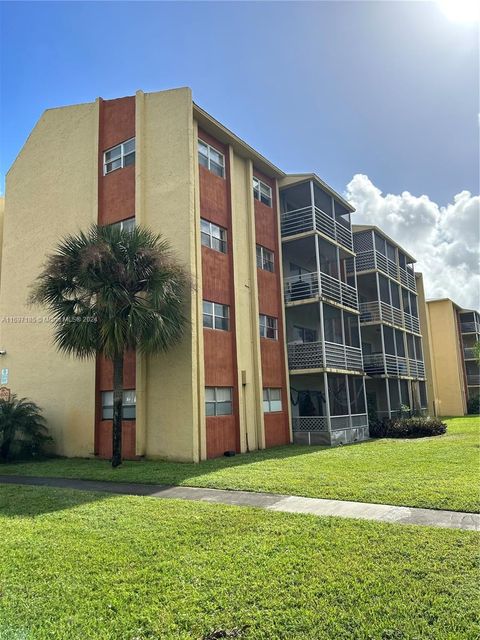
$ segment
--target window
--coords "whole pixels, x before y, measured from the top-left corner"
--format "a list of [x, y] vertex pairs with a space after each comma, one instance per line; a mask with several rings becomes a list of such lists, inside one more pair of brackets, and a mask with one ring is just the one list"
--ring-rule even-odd
[[110, 226], [119, 228], [120, 230], [131, 231], [134, 229], [135, 225], [135, 219], [134, 217], [111, 224], [113, 225]]
[[213, 416], [230, 415], [233, 413], [232, 408], [232, 389], [228, 387], [205, 387], [205, 404], [206, 416]]
[[260, 245], [256, 245], [257, 267], [270, 272], [274, 272], [274, 253]]
[[317, 334], [316, 330], [309, 328], [298, 326], [293, 326], [293, 339], [294, 343], [302, 343], [317, 342]]
[[207, 301], [203, 301], [203, 327], [213, 329], [228, 331], [229, 327], [229, 306]]
[[342, 316], [340, 310], [324, 303], [323, 308], [324, 330], [325, 341], [341, 344], [343, 343], [342, 322]]
[[[127, 390], [123, 391], [122, 408], [122, 418], [126, 420], [133, 420], [136, 416], [136, 390]], [[113, 419], [113, 391], [104, 391], [102, 394], [102, 420], [109, 420]]]
[[277, 339], [278, 333], [277, 323], [277, 319], [266, 315], [260, 314], [259, 318], [260, 328], [260, 337], [272, 339]]
[[135, 163], [135, 138], [132, 138], [104, 152], [104, 175], [105, 175], [117, 169], [131, 165]]
[[277, 412], [282, 411], [281, 388], [263, 388], [263, 407], [264, 413]]
[[264, 204], [270, 207], [272, 206], [272, 190], [270, 186], [258, 179], [259, 178], [253, 177], [253, 188], [254, 198], [258, 200]]
[[225, 162], [224, 155], [211, 146], [199, 139], [198, 142], [198, 156], [199, 164], [203, 166], [218, 176], [223, 178], [225, 174]]
[[226, 230], [206, 220], [201, 219], [201, 242], [203, 245], [220, 252], [226, 253], [227, 249], [226, 236]]

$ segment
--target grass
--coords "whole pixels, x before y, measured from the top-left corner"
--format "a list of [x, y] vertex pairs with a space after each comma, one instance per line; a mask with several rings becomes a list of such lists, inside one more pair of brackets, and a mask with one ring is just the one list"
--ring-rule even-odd
[[[472, 532], [384, 524], [278, 513], [201, 503], [133, 497], [109, 497], [97, 493], [33, 487], [0, 486], [0, 639], [5, 640], [208, 640], [217, 637], [236, 637], [247, 640], [457, 640], [478, 637], [478, 535]], [[221, 630], [238, 633], [230, 636], [212, 635]]]
[[0, 466], [0, 474], [18, 474], [131, 482], [152, 483], [260, 491], [316, 497], [473, 512], [480, 511], [480, 494], [478, 486], [479, 450], [479, 419], [475, 417], [448, 418], [448, 433], [444, 436], [411, 440], [382, 439], [345, 447], [334, 448], [289, 446], [193, 464], [162, 461], [126, 462], [114, 471], [106, 460], [64, 459]]

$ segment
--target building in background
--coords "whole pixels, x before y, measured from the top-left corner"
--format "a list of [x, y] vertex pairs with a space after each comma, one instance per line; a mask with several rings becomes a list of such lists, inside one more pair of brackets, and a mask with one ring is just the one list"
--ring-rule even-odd
[[429, 378], [429, 392], [432, 397], [435, 415], [444, 416], [453, 416], [464, 415], [467, 411], [467, 393], [464, 356], [460, 324], [460, 314], [462, 309], [450, 299], [427, 300], [427, 309], [428, 329], [431, 347], [431, 360], [432, 374]]
[[402, 408], [421, 413], [428, 412], [425, 368], [418, 306], [424, 304], [424, 300], [419, 301], [413, 264], [416, 260], [376, 226], [353, 225], [353, 237], [356, 260], [350, 259], [347, 263], [347, 272], [352, 281], [356, 274], [358, 291], [364, 368], [367, 375], [365, 382], [369, 415], [381, 418], [401, 415]]
[[285, 177], [280, 182], [281, 223], [288, 359], [292, 405], [292, 425], [294, 442], [309, 444], [333, 444], [355, 442], [368, 438], [368, 426], [360, 336], [358, 301], [355, 277], [347, 281], [346, 261], [355, 260], [350, 215], [355, 209], [312, 173]]
[[480, 340], [480, 312], [473, 310], [462, 309], [459, 313], [460, 327], [460, 331], [462, 343], [466, 388], [467, 400], [467, 411], [470, 404], [476, 402], [480, 394], [480, 368], [477, 353], [475, 346]]

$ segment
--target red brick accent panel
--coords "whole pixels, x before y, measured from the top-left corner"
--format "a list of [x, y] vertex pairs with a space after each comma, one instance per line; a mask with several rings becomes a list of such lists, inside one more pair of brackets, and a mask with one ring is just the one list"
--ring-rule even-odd
[[[103, 176], [103, 157], [104, 151], [135, 136], [135, 96], [112, 100], [100, 100], [98, 164], [99, 177], [98, 186], [98, 224], [110, 224], [135, 216], [135, 165], [116, 170]], [[96, 368], [96, 412], [95, 453], [101, 458], [110, 458], [112, 454], [112, 422], [101, 420], [101, 391], [113, 390], [112, 364], [99, 356]], [[136, 458], [136, 429], [135, 420], [123, 421], [122, 431], [123, 437], [123, 456], [127, 459]], [[136, 369], [135, 352], [126, 353], [124, 368], [124, 389], [132, 389], [136, 388]]]
[[233, 271], [233, 239], [231, 231], [231, 193], [228, 148], [204, 131], [199, 130], [199, 138], [225, 155], [225, 178], [219, 177], [204, 167], [199, 165], [200, 197], [200, 213], [201, 217], [227, 229], [227, 250], [226, 254], [202, 246], [202, 263], [203, 299], [230, 306], [230, 331], [204, 329], [204, 350], [205, 386], [233, 387], [233, 416], [206, 416], [207, 458], [222, 456], [226, 450], [240, 451], [238, 403], [238, 384], [235, 333], [235, 307], [233, 291], [234, 284]]
[[266, 447], [290, 443], [287, 405], [289, 401], [286, 390], [286, 378], [285, 351], [284, 347], [285, 337], [282, 317], [283, 293], [281, 289], [278, 231], [278, 214], [276, 192], [276, 181], [266, 176], [254, 169], [254, 176], [261, 180], [272, 188], [272, 208], [254, 198], [256, 242], [274, 252], [275, 272], [271, 273], [257, 268], [257, 275], [259, 302], [259, 312], [277, 318], [278, 328], [278, 340], [261, 339], [261, 352], [263, 387], [282, 388], [282, 412], [264, 413]]

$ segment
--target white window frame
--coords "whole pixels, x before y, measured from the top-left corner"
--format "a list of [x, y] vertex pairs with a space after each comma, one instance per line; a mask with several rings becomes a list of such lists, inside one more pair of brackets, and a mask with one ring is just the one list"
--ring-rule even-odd
[[[227, 230], [224, 228], [201, 217], [201, 244], [213, 250], [218, 251], [222, 253], [227, 253]], [[202, 241], [203, 239], [203, 234], [209, 238], [208, 244], [206, 244]], [[219, 237], [213, 234], [213, 230], [218, 231]], [[202, 227], [204, 225], [208, 225], [208, 231]], [[213, 246], [214, 242], [218, 244], [220, 248]]]
[[[136, 150], [135, 141], [135, 136], [129, 139], [104, 151], [103, 158], [103, 175], [106, 175], [120, 168], [124, 168], [125, 164], [125, 158], [131, 155], [135, 155]], [[107, 165], [117, 160], [120, 160], [120, 166], [107, 170]], [[133, 141], [134, 145], [133, 150], [125, 153], [125, 145]], [[118, 149], [118, 154], [111, 158], [107, 162], [106, 157], [107, 153], [111, 153]]]
[[[283, 412], [282, 397], [282, 388], [263, 388], [263, 409], [264, 413]], [[271, 397], [277, 395], [280, 397]]]
[[[136, 390], [134, 389], [123, 390], [122, 399], [122, 420], [136, 420]], [[113, 420], [113, 390], [101, 391], [101, 420]], [[125, 408], [133, 408], [133, 417], [124, 417], [124, 412]], [[105, 417], [105, 410], [111, 410], [112, 417]], [[129, 398], [128, 394], [133, 394], [133, 401]], [[106, 402], [107, 398], [109, 402]]]
[[[275, 269], [274, 252], [266, 248], [261, 245], [257, 244], [256, 249], [257, 267], [261, 269], [269, 272], [274, 273]], [[266, 265], [271, 265], [271, 268], [264, 266]]]
[[[263, 314], [259, 314], [260, 338], [278, 340], [278, 319], [274, 317]], [[268, 335], [269, 331], [273, 332], [273, 337], [272, 335]]]
[[[211, 145], [210, 145], [203, 140], [198, 137], [198, 155], [200, 160], [200, 155], [204, 157], [207, 161], [206, 168], [213, 173], [219, 177], [225, 178], [225, 157], [223, 153]], [[221, 168], [221, 175], [212, 170], [211, 166], [212, 162]], [[220, 163], [210, 157], [212, 156], [211, 151], [213, 151], [220, 156], [222, 162]], [[206, 148], [206, 153], [201, 152], [201, 145], [204, 145]], [[205, 166], [201, 162], [200, 165]]]
[[[272, 207], [273, 202], [272, 189], [270, 186], [258, 178], [254, 176], [253, 179], [253, 190], [254, 198], [261, 202], [267, 206]], [[262, 195], [267, 201], [262, 200]]]
[[[232, 387], [205, 387], [205, 413], [206, 417], [211, 417], [233, 415], [233, 391]], [[229, 391], [229, 400], [218, 400], [217, 396], [226, 391]], [[219, 409], [219, 405], [229, 405], [229, 411], [224, 411]], [[213, 408], [213, 413], [209, 410], [209, 406]]]
[[118, 227], [121, 231], [126, 230], [133, 230], [131, 229], [135, 227], [135, 217], [133, 216], [128, 218], [111, 224], [112, 227]]
[[[230, 327], [230, 313], [229, 306], [219, 303], [211, 302], [213, 301], [203, 300], [203, 327], [207, 329], [229, 331]], [[212, 326], [205, 325], [205, 316], [211, 317]], [[211, 305], [211, 310], [206, 310], [206, 305]], [[226, 320], [226, 329], [221, 323]]]

